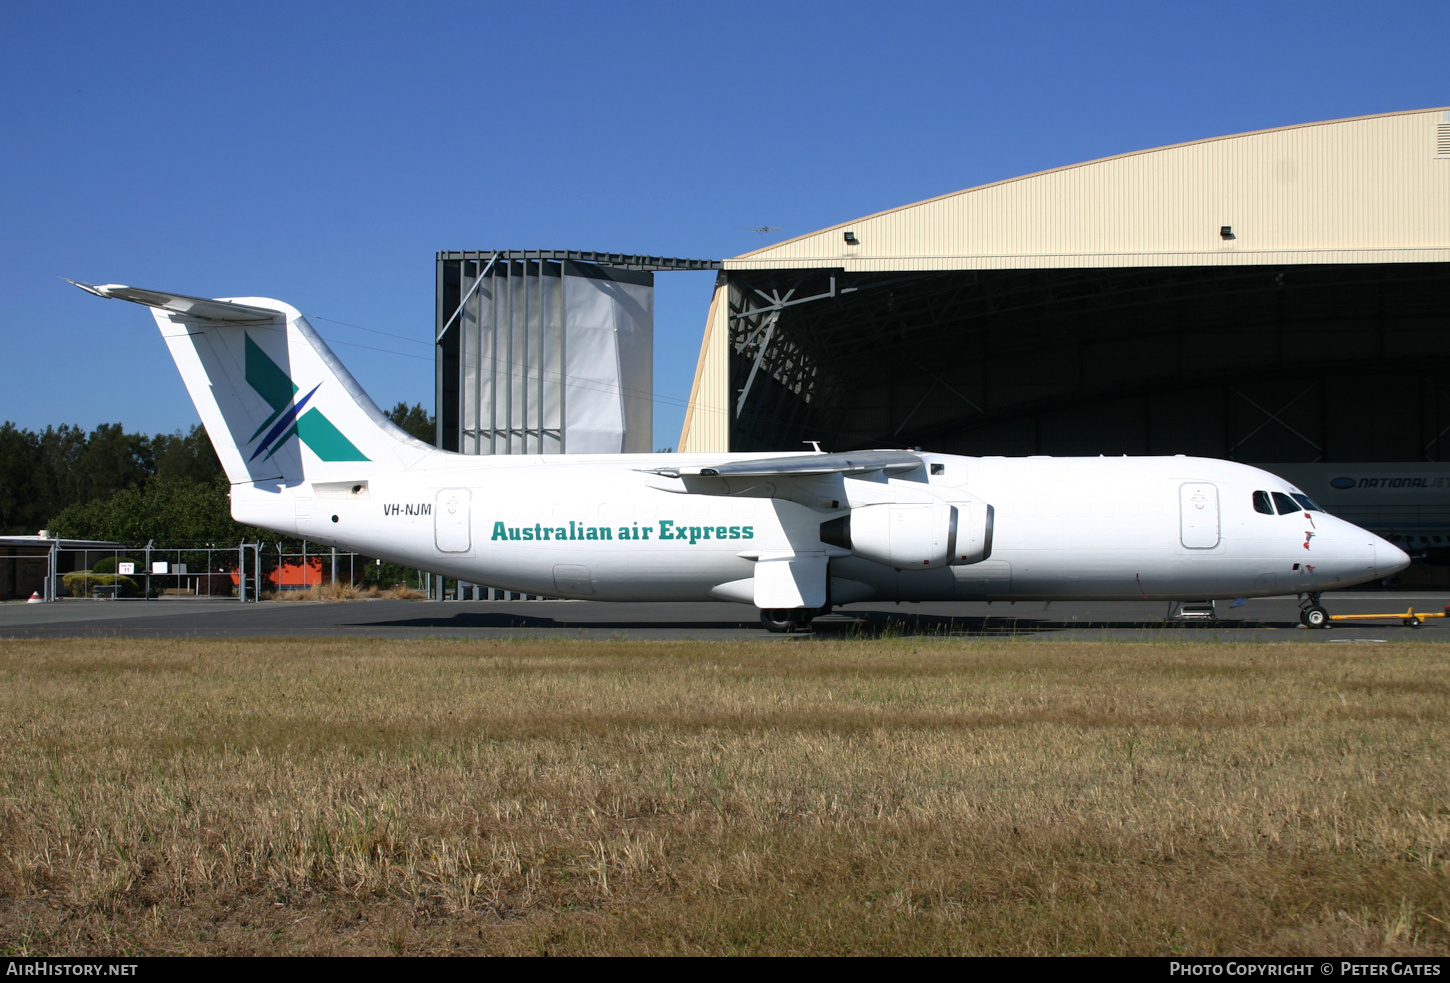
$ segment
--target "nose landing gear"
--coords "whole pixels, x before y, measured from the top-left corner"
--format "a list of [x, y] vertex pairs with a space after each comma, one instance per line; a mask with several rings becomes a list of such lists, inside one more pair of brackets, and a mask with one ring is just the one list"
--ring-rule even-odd
[[1326, 609], [1320, 605], [1320, 593], [1311, 593], [1300, 597], [1307, 603], [1301, 603], [1300, 620], [1304, 627], [1314, 629], [1329, 628], [1329, 615]]

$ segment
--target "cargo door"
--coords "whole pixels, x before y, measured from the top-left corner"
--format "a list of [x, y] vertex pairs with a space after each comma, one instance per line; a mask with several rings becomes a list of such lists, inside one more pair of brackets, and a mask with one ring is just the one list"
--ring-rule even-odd
[[471, 492], [467, 489], [442, 489], [437, 494], [434, 510], [436, 547], [442, 553], [465, 553], [471, 549], [470, 510]]
[[1181, 540], [1183, 546], [1192, 549], [1206, 549], [1216, 547], [1220, 541], [1219, 520], [1219, 503], [1216, 485], [1202, 481], [1202, 483], [1184, 483], [1180, 488]]

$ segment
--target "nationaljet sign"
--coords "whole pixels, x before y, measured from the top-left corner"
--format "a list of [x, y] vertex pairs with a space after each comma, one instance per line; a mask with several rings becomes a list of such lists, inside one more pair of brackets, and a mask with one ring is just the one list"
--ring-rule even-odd
[[1417, 491], [1450, 489], [1450, 475], [1442, 474], [1373, 474], [1369, 475], [1341, 475], [1329, 480], [1330, 487], [1337, 490], [1365, 489]]
[[300, 399], [293, 399], [300, 390], [291, 379], [247, 334], [245, 340], [245, 374], [247, 382], [274, 411], [247, 441], [261, 439], [249, 460], [255, 460], [265, 452], [264, 461], [272, 457], [294, 434], [324, 462], [369, 461], [317, 407], [303, 410], [320, 387], [321, 382]]

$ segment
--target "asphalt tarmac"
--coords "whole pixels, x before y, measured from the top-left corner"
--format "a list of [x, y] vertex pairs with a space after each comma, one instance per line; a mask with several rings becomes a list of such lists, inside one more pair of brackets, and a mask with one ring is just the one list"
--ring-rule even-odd
[[[1416, 639], [1450, 641], [1450, 619], [1432, 618], [1419, 627], [1405, 627], [1399, 618], [1333, 623], [1329, 630], [1301, 629], [1295, 598], [1251, 599], [1236, 607], [1219, 601], [1216, 621], [1167, 620], [1168, 606], [1164, 602], [870, 603], [850, 605], [814, 622], [810, 633], [773, 635], [761, 628], [754, 608], [732, 603], [610, 603], [575, 601], [482, 601], [444, 602], [373, 600], [346, 602], [278, 601], [246, 604], [212, 599], [111, 600], [63, 600], [46, 604], [0, 603], [0, 638], [126, 637], [131, 638], [354, 637], [405, 638], [486, 638], [505, 637], [697, 640], [839, 638], [899, 635], [978, 637], [1028, 636], [1040, 639], [1141, 641], [1169, 639], [1243, 641], [1371, 642]], [[1444, 612], [1450, 593], [1350, 592], [1323, 596], [1329, 613]]]

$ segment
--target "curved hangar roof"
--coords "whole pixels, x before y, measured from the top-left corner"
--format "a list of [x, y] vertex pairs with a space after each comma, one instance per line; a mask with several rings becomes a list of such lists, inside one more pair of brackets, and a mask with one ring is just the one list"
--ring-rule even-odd
[[1251, 132], [1125, 154], [993, 183], [889, 210], [782, 242], [724, 262], [725, 270], [843, 268], [848, 271], [947, 270], [1450, 261], [1450, 110], [1437, 109], [1385, 114]]

